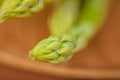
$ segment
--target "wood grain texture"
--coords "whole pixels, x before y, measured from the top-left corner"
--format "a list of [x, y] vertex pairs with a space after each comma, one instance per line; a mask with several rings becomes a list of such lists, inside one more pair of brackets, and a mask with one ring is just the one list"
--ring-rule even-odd
[[62, 76], [66, 77], [81, 78], [120, 78], [120, 0], [112, 0], [112, 2], [110, 10], [106, 20], [105, 21], [101, 29], [90, 42], [88, 46], [83, 50], [78, 52], [71, 60], [62, 64], [55, 65], [51, 64], [34, 61], [34, 62], [29, 59], [28, 55], [28, 51], [32, 49], [33, 46], [42, 39], [49, 36], [49, 31], [47, 25], [47, 19], [51, 10], [50, 6], [47, 6], [43, 11], [28, 18], [22, 19], [9, 20], [1, 24], [0, 25], [0, 61], [6, 65], [9, 66], [13, 67], [17, 69], [20, 69], [32, 72], [49, 74], [50, 75]]

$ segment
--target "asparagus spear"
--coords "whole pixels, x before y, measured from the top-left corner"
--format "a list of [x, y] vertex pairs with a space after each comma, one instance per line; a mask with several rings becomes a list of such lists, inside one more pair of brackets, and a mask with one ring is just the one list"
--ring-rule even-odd
[[[71, 28], [71, 32], [69, 33], [74, 34], [74, 37], [75, 35], [77, 39], [76, 43], [77, 42], [75, 51], [76, 51], [80, 50], [86, 46], [88, 42], [94, 35], [98, 30], [103, 22], [105, 17], [106, 13], [107, 12], [110, 1], [108, 0], [85, 0], [85, 7], [84, 7], [82, 15], [81, 14], [80, 19], [76, 25], [76, 26]], [[75, 30], [72, 30], [73, 29]]]
[[80, 7], [80, 1], [82, 0], [57, 0], [54, 2], [55, 4], [54, 8], [55, 7], [53, 14], [50, 16], [49, 22], [51, 33], [55, 35], [58, 35], [65, 32], [67, 30], [75, 23], [77, 19], [80, 14], [79, 15]]
[[79, 19], [78, 24], [75, 25], [70, 29], [64, 33], [62, 34], [56, 35], [58, 36], [54, 35], [54, 34], [47, 39], [45, 39], [39, 43], [38, 44], [35, 48], [32, 48], [34, 49], [30, 51], [30, 55], [33, 59], [42, 61], [46, 62], [55, 63], [59, 63], [64, 62], [70, 59], [76, 51], [80, 50], [86, 46], [89, 40], [95, 33], [99, 27], [102, 22], [106, 11], [108, 6], [109, 0], [86, 0], [85, 3], [85, 4], [80, 20]]
[[42, 9], [44, 5], [44, 0], [4, 0], [2, 3], [0, 10], [0, 20], [1, 22], [7, 19], [7, 18], [11, 18], [24, 17], [30, 16], [32, 13], [33, 12], [34, 12], [38, 11]]
[[35, 48], [31, 51], [30, 52], [29, 54], [32, 59], [35, 60], [39, 60], [47, 62], [56, 63], [62, 62], [68, 60], [70, 57], [71, 59], [72, 54], [74, 50], [75, 44], [74, 36], [67, 34], [62, 34], [64, 35], [55, 36], [51, 36], [47, 39], [42, 40], [41, 42], [37, 44]]

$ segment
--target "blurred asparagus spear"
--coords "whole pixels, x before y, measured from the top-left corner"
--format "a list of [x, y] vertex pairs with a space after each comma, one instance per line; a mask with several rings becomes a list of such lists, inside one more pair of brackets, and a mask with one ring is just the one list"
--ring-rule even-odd
[[[108, 7], [109, 1], [110, 0], [85, 0], [84, 9], [83, 7], [82, 16], [81, 14], [80, 19], [77, 24], [72, 27], [68, 30], [63, 33], [56, 35], [52, 34], [52, 36], [51, 36], [47, 39], [42, 40], [41, 42], [37, 44], [35, 48], [32, 48], [34, 49], [30, 51], [30, 55], [32, 59], [38, 60], [46, 62], [55, 63], [59, 63], [64, 62], [70, 59], [76, 51], [83, 49], [87, 44], [89, 40], [96, 32], [99, 28], [101, 23], [103, 22], [105, 13], [106, 13]], [[63, 28], [66, 27], [65, 25]], [[58, 31], [57, 29], [56, 31]]]
[[54, 9], [55, 8], [52, 15], [50, 16], [49, 23], [50, 29], [52, 34], [57, 35], [58, 35], [65, 32], [67, 30], [74, 24], [76, 23], [74, 22], [76, 22], [79, 15], [80, 15], [79, 11], [80, 13], [80, 6], [81, 0], [57, 0], [53, 3], [55, 3]]
[[77, 39], [76, 43], [77, 42], [75, 51], [76, 51], [80, 50], [86, 46], [89, 40], [93, 37], [100, 27], [104, 20], [104, 19], [106, 16], [110, 2], [110, 0], [85, 0], [85, 3], [83, 11], [81, 17], [80, 15], [80, 19], [76, 25], [76, 26], [71, 28], [71, 32], [69, 33], [74, 34], [74, 37], [75, 35]]
[[25, 17], [29, 16], [34, 12], [36, 12], [42, 9], [44, 5], [44, 0], [6, 0], [2, 1], [2, 3], [0, 9], [0, 22], [1, 22], [9, 18], [14, 18]]

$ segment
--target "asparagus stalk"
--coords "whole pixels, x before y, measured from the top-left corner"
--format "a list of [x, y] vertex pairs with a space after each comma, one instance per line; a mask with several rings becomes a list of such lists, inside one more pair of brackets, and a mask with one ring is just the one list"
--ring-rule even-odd
[[57, 0], [54, 2], [55, 4], [54, 8], [55, 7], [53, 14], [50, 16], [49, 23], [50, 29], [52, 34], [57, 35], [58, 35], [65, 32], [67, 30], [75, 23], [79, 15], [80, 7], [80, 1], [82, 0]]
[[30, 57], [34, 58], [33, 59], [42, 61], [46, 62], [55, 63], [59, 63], [64, 62], [70, 59], [76, 51], [80, 50], [86, 46], [89, 40], [96, 32], [102, 22], [106, 11], [108, 6], [109, 0], [86, 0], [85, 3], [85, 5], [81, 16], [79, 22], [78, 20], [78, 24], [75, 25], [70, 29], [64, 33], [63, 34], [55, 35], [54, 34], [47, 39], [45, 39], [39, 43], [38, 44], [35, 48], [32, 48], [34, 49], [30, 51]]
[[105, 17], [106, 13], [107, 12], [110, 1], [108, 0], [85, 0], [85, 4], [81, 17], [80, 15], [80, 20], [78, 22], [75, 27], [72, 27], [70, 32], [72, 35], [73, 33], [75, 37], [76, 36], [77, 41], [75, 42], [77, 42], [75, 52], [79, 50], [80, 50], [86, 46], [88, 42], [94, 35], [98, 30], [103, 22]]
[[34, 12], [38, 11], [42, 9], [44, 5], [44, 0], [4, 0], [2, 3], [0, 10], [0, 20], [1, 22], [9, 18], [26, 17], [29, 16]]

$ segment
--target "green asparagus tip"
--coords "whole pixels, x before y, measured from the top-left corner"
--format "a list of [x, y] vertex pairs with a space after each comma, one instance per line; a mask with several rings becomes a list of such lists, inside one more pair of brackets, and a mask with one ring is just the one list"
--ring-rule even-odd
[[47, 39], [42, 40], [39, 44], [38, 42], [38, 44], [32, 51], [31, 50], [29, 54], [32, 59], [34, 60], [38, 60], [46, 62], [55, 63], [59, 63], [64, 62], [71, 58], [71, 57], [73, 54], [74, 49], [75, 45], [74, 40], [72, 40], [72, 37], [66, 37], [66, 35], [62, 36], [64, 35], [60, 36], [52, 36]]
[[29, 16], [34, 12], [36, 12], [42, 9], [43, 9], [44, 5], [44, 0], [5, 0], [1, 3], [0, 12], [0, 22], [2, 22], [7, 19], [12, 18], [29, 17], [27, 16]]

